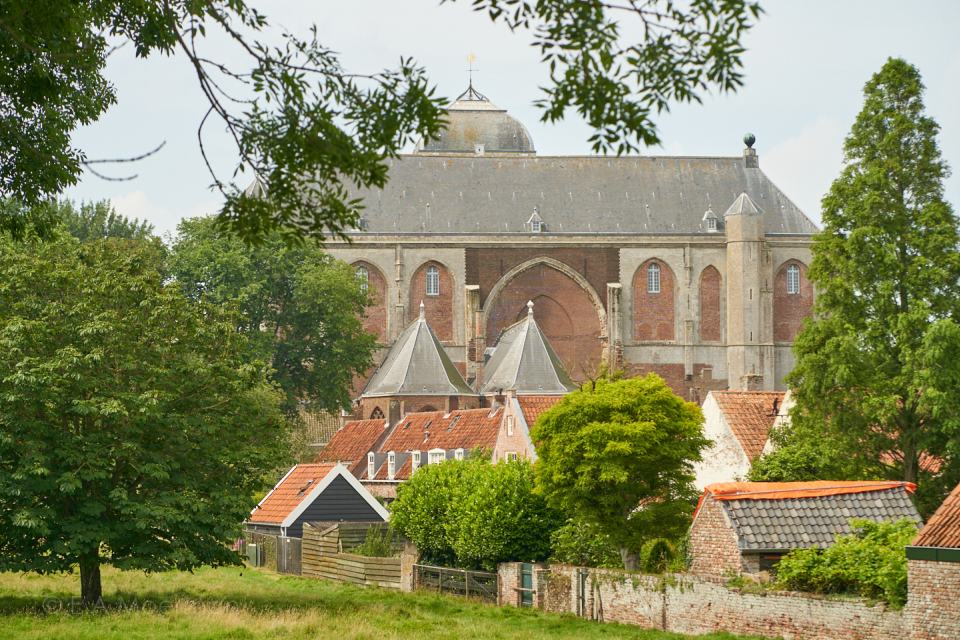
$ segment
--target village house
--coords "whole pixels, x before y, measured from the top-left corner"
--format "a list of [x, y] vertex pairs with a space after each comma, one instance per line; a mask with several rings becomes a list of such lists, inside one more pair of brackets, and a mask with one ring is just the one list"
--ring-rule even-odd
[[908, 570], [909, 599], [905, 611], [913, 621], [913, 640], [954, 640], [960, 637], [960, 485], [958, 485], [933, 515], [906, 550]]
[[833, 544], [837, 535], [851, 533], [850, 520], [854, 518], [875, 521], [893, 521], [905, 518], [921, 523], [921, 518], [909, 496], [916, 490], [912, 483], [889, 481], [813, 481], [776, 483], [754, 482], [713, 483], [705, 488], [695, 512], [690, 534], [691, 573], [704, 575], [753, 574], [771, 570], [785, 553], [798, 548], [825, 548]]
[[790, 392], [768, 391], [711, 391], [707, 395], [702, 406], [704, 418], [704, 434], [713, 444], [703, 452], [702, 460], [694, 465], [696, 487], [699, 491], [714, 483], [739, 481], [746, 478], [754, 461], [763, 453], [770, 450], [769, 437], [771, 430], [785, 414]]
[[303, 523], [315, 521], [357, 521], [386, 522], [389, 517], [388, 512], [360, 483], [344, 465], [333, 463], [299, 464], [291, 468], [253, 510], [244, 525], [247, 531], [271, 536], [297, 538], [302, 537]]

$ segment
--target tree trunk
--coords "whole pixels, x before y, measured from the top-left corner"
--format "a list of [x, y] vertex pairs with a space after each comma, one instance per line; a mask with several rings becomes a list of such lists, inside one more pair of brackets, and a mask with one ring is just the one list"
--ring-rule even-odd
[[89, 607], [97, 606], [102, 600], [102, 592], [100, 566], [100, 560], [98, 551], [94, 551], [80, 557], [79, 562], [81, 586], [81, 599], [84, 606]]
[[622, 546], [619, 550], [624, 567], [627, 570], [636, 570], [638, 566], [638, 553]]

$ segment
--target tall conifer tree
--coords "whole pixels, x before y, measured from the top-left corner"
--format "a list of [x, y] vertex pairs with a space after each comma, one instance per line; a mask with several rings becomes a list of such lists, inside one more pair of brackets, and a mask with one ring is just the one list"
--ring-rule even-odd
[[960, 299], [960, 234], [956, 217], [943, 196], [943, 181], [949, 172], [937, 145], [938, 124], [924, 112], [922, 78], [915, 67], [900, 59], [890, 59], [864, 87], [864, 105], [846, 139], [844, 168], [823, 200], [823, 230], [815, 239], [810, 276], [817, 289], [815, 316], [798, 336], [795, 346], [797, 365], [787, 380], [796, 393], [797, 407], [793, 414], [795, 437], [788, 437], [782, 457], [805, 448], [815, 439], [837, 449], [820, 459], [833, 467], [819, 470], [821, 474], [843, 473], [865, 477], [883, 475], [916, 482], [921, 477], [921, 461], [927, 453], [943, 458], [949, 471], [957, 443], [957, 423], [944, 404], [957, 395], [960, 366], [960, 330], [955, 323]]

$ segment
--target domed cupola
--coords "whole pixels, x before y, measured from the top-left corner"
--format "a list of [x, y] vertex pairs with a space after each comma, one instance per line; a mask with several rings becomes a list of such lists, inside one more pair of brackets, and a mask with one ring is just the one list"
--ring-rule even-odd
[[474, 89], [471, 83], [467, 90], [459, 96], [447, 109], [447, 126], [437, 139], [419, 142], [416, 152], [422, 154], [459, 154], [482, 155], [488, 154], [533, 155], [535, 150], [531, 136], [523, 124], [511, 116], [503, 109], [491, 103], [489, 99]]

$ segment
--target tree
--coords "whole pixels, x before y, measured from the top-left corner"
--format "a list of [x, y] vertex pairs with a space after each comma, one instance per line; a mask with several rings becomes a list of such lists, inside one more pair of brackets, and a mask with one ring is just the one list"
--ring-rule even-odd
[[264, 366], [249, 362], [245, 342], [228, 313], [216, 306], [187, 299], [175, 285], [164, 283], [152, 243], [114, 239], [83, 243], [62, 235], [46, 243], [32, 238], [0, 249], [0, 570], [51, 572], [70, 571], [79, 564], [82, 600], [89, 605], [101, 600], [100, 565], [106, 563], [125, 569], [159, 570], [240, 563], [228, 545], [252, 507], [262, 474], [278, 465], [286, 445], [279, 393], [267, 382]]
[[595, 525], [609, 535], [618, 548], [625, 568], [636, 569], [639, 550], [647, 540], [658, 537], [679, 538], [689, 524], [696, 496], [692, 463], [701, 459], [701, 451], [709, 442], [702, 434], [703, 417], [698, 406], [677, 397], [659, 376], [651, 373], [645, 377], [616, 381], [601, 379], [571, 394], [539, 417], [532, 433], [539, 457], [536, 467], [538, 489], [545, 495], [549, 504], [574, 519]]
[[68, 200], [57, 202], [58, 216], [64, 226], [69, 233], [83, 242], [107, 238], [148, 239], [155, 238], [153, 225], [144, 220], [132, 219], [118, 213], [109, 201], [83, 202], [78, 209], [75, 204]]
[[240, 312], [237, 328], [248, 338], [252, 358], [269, 362], [273, 369], [272, 377], [285, 393], [287, 411], [293, 413], [299, 401], [307, 401], [317, 408], [336, 412], [351, 405], [350, 391], [354, 376], [365, 372], [371, 365], [377, 338], [364, 331], [361, 319], [368, 300], [351, 267], [332, 258], [313, 243], [290, 246], [275, 234], [257, 246], [249, 246], [234, 236], [220, 232], [213, 218], [187, 219], [180, 224], [170, 260], [171, 272], [190, 298], [212, 303], [236, 305]]
[[[357, 223], [361, 203], [350, 197], [347, 185], [382, 187], [387, 179], [387, 160], [415, 139], [436, 137], [442, 128], [441, 103], [421, 68], [411, 59], [402, 59], [396, 69], [355, 74], [343, 68], [336, 53], [320, 44], [314, 27], [306, 39], [283, 32], [279, 46], [266, 44], [272, 32], [267, 17], [241, 0], [89, 0], [67, 3], [56, 0], [7, 0], [0, 11], [0, 53], [6, 72], [0, 79], [0, 149], [0, 195], [16, 198], [30, 207], [53, 197], [77, 180], [82, 168], [101, 176], [103, 167], [137, 158], [91, 159], [70, 143], [75, 128], [96, 121], [116, 100], [116, 90], [103, 75], [107, 57], [130, 41], [139, 57], [180, 54], [187, 59], [208, 106], [199, 123], [197, 138], [205, 160], [203, 127], [219, 120], [235, 146], [235, 169], [229, 177], [217, 173], [207, 161], [213, 187], [225, 198], [218, 222], [249, 240], [261, 240], [275, 230], [290, 238], [340, 233]], [[567, 0], [477, 0], [472, 6], [508, 28], [529, 31], [552, 75], [539, 103], [545, 121], [559, 120], [572, 108], [596, 130], [590, 140], [595, 150], [624, 152], [659, 142], [653, 118], [675, 102], [699, 101], [702, 93], [714, 88], [728, 92], [742, 85], [740, 41], [761, 12], [755, 0], [701, 0], [694, 3], [660, 0], [631, 2]], [[208, 32], [223, 35], [236, 49], [238, 62], [212, 58], [203, 49]], [[622, 19], [636, 18], [643, 34], [637, 43], [624, 42]], [[0, 216], [0, 226], [22, 233], [24, 218]], [[252, 174], [267, 188], [243, 189]]]
[[788, 378], [798, 404], [792, 414], [799, 446], [816, 447], [816, 440], [833, 443], [850, 461], [853, 473], [888, 476], [913, 482], [930, 478], [920, 467], [922, 455], [942, 456], [946, 472], [956, 466], [958, 424], [955, 411], [960, 375], [960, 331], [956, 324], [960, 294], [960, 235], [955, 215], [943, 197], [943, 181], [949, 172], [937, 145], [938, 124], [924, 112], [922, 83], [918, 69], [900, 59], [890, 59], [864, 87], [864, 105], [844, 143], [845, 165], [823, 200], [823, 230], [815, 237], [810, 277], [818, 291], [814, 315], [798, 336], [794, 348], [798, 364]]
[[544, 560], [549, 556], [551, 534], [561, 523], [559, 517], [534, 490], [534, 473], [528, 461], [494, 464], [477, 455], [464, 461], [451, 461], [425, 466], [399, 487], [397, 500], [391, 505], [391, 526], [417, 544], [419, 551], [431, 562], [491, 570], [500, 562], [521, 560], [528, 561]]

